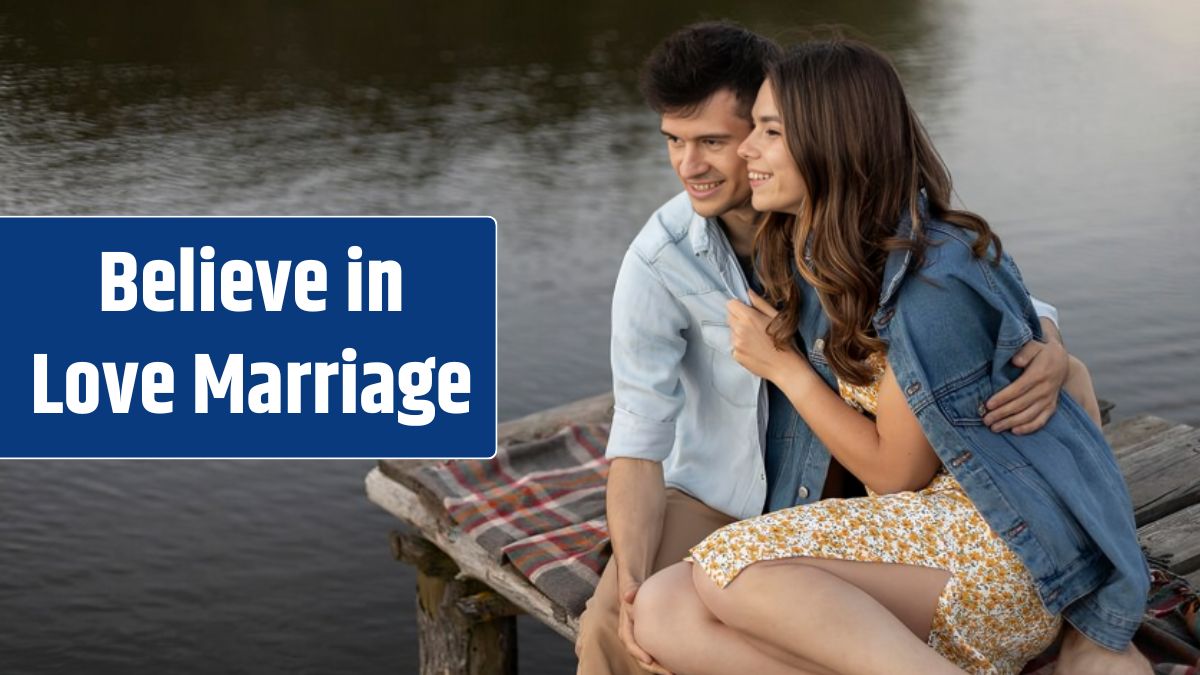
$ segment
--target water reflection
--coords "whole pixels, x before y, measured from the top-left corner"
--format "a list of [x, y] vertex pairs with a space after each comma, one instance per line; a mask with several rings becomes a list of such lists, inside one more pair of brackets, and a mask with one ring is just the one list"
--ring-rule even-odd
[[[490, 214], [500, 220], [500, 413], [508, 418], [607, 388], [608, 299], [621, 254], [649, 213], [679, 188], [666, 164], [655, 119], [637, 99], [635, 69], [664, 34], [693, 19], [729, 17], [783, 39], [821, 23], [844, 23], [894, 55], [917, 106], [956, 177], [961, 198], [994, 222], [1037, 293], [1061, 306], [1068, 345], [1092, 365], [1100, 393], [1117, 401], [1122, 414], [1149, 411], [1182, 421], [1200, 422], [1197, 255], [1200, 110], [1199, 4], [1165, 2], [956, 3], [952, 2], [773, 2], [397, 3], [388, 2], [86, 3], [59, 1], [0, 5], [0, 212], [8, 214]], [[230, 670], [287, 667], [366, 672], [402, 671], [416, 662], [407, 613], [409, 577], [387, 560], [382, 535], [392, 522], [360, 496], [361, 463], [235, 464], [55, 463], [0, 466], [0, 554], [19, 572], [0, 582], [6, 608], [0, 658], [30, 671]], [[568, 645], [526, 624], [525, 672], [560, 672], [571, 667]], [[252, 646], [236, 638], [253, 625]]]

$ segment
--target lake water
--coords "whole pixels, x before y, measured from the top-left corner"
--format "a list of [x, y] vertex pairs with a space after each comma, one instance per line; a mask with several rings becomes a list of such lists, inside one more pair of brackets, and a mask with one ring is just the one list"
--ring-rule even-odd
[[[659, 38], [690, 20], [726, 17], [785, 40], [816, 24], [844, 23], [893, 55], [966, 204], [992, 221], [1035, 293], [1060, 307], [1067, 346], [1090, 365], [1100, 394], [1117, 403], [1116, 417], [1148, 412], [1200, 424], [1200, 242], [1200, 36], [1200, 3], [1167, 1], [857, 2], [675, 2], [492, 3], [475, 0], [418, 7], [372, 0], [352, 3], [137, 3], [0, 3], [0, 214], [490, 214], [500, 221], [500, 415], [504, 420], [607, 389], [608, 302], [621, 254], [648, 214], [678, 190], [654, 118], [637, 100], [636, 66]], [[386, 535], [396, 522], [366, 500], [361, 486], [370, 462], [0, 462], [0, 673], [407, 673], [416, 669], [412, 573], [389, 557]], [[574, 669], [570, 645], [536, 623], [521, 620], [521, 672], [560, 673]]]

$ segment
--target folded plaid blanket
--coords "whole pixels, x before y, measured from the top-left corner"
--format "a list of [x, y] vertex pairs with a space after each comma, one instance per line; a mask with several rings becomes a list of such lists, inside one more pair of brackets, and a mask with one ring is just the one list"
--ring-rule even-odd
[[493, 460], [459, 460], [423, 467], [412, 476], [439, 498], [455, 523], [500, 562], [507, 559], [546, 596], [575, 616], [581, 613], [609, 556], [608, 536], [605, 518], [605, 490], [608, 464], [604, 457], [610, 427], [596, 424], [568, 426], [548, 438], [500, 448]]

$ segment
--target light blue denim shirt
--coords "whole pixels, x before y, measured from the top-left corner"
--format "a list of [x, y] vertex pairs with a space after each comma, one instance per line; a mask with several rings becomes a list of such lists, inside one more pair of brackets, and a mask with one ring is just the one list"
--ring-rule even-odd
[[[1115, 459], [1103, 435], [1075, 400], [1060, 392], [1058, 410], [1041, 430], [1030, 435], [994, 434], [982, 422], [985, 401], [1021, 374], [1009, 361], [1027, 341], [1041, 338], [1041, 329], [1017, 267], [1006, 254], [998, 265], [972, 256], [973, 233], [926, 218], [922, 226], [929, 245], [922, 268], [913, 270], [907, 251], [892, 251], [886, 264], [879, 310], [872, 319], [879, 337], [888, 343], [888, 360], [912, 410], [946, 469], [956, 478], [989, 525], [1023, 561], [1035, 580], [1043, 602], [1090, 638], [1114, 650], [1125, 648], [1142, 620], [1150, 575], [1137, 540], [1131, 501]], [[837, 383], [821, 348], [829, 327], [813, 289], [800, 281], [803, 294], [801, 332], [808, 343], [808, 360], [832, 388]], [[900, 226], [901, 235], [912, 236], [911, 224], [906, 215]]]
[[747, 283], [732, 247], [717, 221], [696, 215], [685, 191], [668, 202], [654, 214], [633, 241], [623, 261], [613, 293], [611, 355], [615, 408], [606, 456], [662, 461], [667, 485], [681, 490], [731, 517], [744, 518], [761, 514], [767, 488], [763, 452], [767, 423], [766, 393], [761, 380], [733, 361], [725, 304], [731, 297], [748, 302]]

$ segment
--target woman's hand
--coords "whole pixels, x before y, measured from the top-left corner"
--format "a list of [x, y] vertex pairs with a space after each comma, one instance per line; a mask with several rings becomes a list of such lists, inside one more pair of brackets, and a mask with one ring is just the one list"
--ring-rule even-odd
[[736, 299], [730, 300], [726, 305], [731, 334], [732, 355], [738, 363], [756, 375], [775, 382], [785, 370], [801, 365], [808, 367], [807, 362], [790, 343], [787, 349], [777, 349], [773, 338], [767, 331], [767, 327], [779, 312], [764, 299], [751, 290], [749, 294], [752, 304], [748, 306]]

